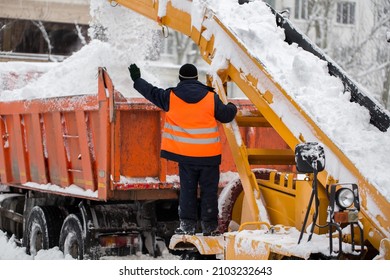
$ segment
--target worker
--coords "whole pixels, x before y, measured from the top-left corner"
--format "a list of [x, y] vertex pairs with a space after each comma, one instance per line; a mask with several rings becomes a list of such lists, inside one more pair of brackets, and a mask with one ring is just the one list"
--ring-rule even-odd
[[179, 205], [179, 212], [180, 226], [175, 230], [175, 234], [195, 234], [198, 227], [198, 220], [197, 189], [200, 188], [200, 223], [203, 235], [218, 235], [218, 186], [220, 174], [221, 154], [221, 145], [217, 122], [227, 123], [233, 120], [237, 112], [237, 107], [232, 103], [224, 104], [219, 98], [212, 87], [207, 86], [198, 81], [198, 69], [192, 64], [184, 64], [179, 71], [179, 82], [176, 87], [166, 89], [158, 88], [141, 78], [141, 72], [137, 65], [131, 64], [129, 70], [131, 78], [134, 82], [134, 88], [148, 100], [166, 112], [161, 145], [161, 157], [178, 163], [180, 184]]

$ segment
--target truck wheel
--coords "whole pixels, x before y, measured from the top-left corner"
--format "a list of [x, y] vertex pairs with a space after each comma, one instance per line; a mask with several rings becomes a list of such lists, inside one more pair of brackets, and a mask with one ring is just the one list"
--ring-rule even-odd
[[27, 254], [34, 256], [38, 253], [39, 250], [44, 249], [46, 250], [54, 247], [58, 245], [59, 235], [63, 219], [63, 215], [61, 211], [57, 207], [49, 206], [36, 206], [32, 208], [32, 209], [28, 217], [24, 241], [24, 246], [25, 244]]
[[83, 229], [81, 221], [82, 220], [80, 216], [76, 214], [69, 214], [66, 218], [63, 224], [60, 232], [59, 245], [60, 250], [66, 255], [70, 255], [72, 258], [81, 260], [82, 258], [83, 260], [84, 250]]
[[198, 252], [188, 251], [184, 251], [180, 258], [180, 260], [200, 260], [201, 258], [201, 254]]
[[180, 260], [216, 260], [216, 256], [214, 255], [203, 255], [201, 254], [197, 251], [184, 251], [180, 258]]

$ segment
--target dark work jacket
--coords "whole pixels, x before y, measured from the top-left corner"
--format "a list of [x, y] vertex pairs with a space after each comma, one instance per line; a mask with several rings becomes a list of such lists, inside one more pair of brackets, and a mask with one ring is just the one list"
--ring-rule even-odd
[[[188, 103], [196, 103], [203, 99], [209, 91], [214, 92], [214, 89], [203, 84], [196, 80], [185, 80], [178, 83], [176, 87], [166, 89], [158, 88], [149, 83], [142, 78], [138, 78], [134, 83], [134, 88], [148, 100], [166, 112], [169, 112], [170, 96], [172, 90], [179, 98]], [[206, 157], [193, 157], [181, 155], [162, 150], [161, 153], [161, 157], [181, 163], [199, 165], [219, 165], [221, 162], [221, 155]], [[220, 99], [216, 92], [214, 97], [215, 109], [215, 119], [222, 123], [227, 123], [233, 120], [237, 112], [237, 107], [232, 103], [224, 104]]]

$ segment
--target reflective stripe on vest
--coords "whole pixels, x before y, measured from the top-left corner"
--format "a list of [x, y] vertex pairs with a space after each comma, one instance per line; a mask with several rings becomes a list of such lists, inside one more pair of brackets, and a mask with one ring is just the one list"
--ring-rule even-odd
[[179, 98], [171, 91], [169, 111], [166, 114], [166, 119], [162, 136], [162, 149], [174, 153], [186, 156], [203, 157], [221, 155], [221, 147], [219, 133], [217, 123], [214, 117], [214, 93], [210, 92], [200, 101], [194, 104], [190, 104], [185, 102]]
[[[205, 144], [216, 143], [220, 141], [219, 137], [205, 138], [193, 138], [183, 137], [172, 134], [168, 132], [164, 132], [162, 136], [179, 142], [180, 142], [196, 144]], [[165, 124], [164, 128], [170, 129], [177, 132], [182, 132], [190, 136], [191, 135], [196, 135], [203, 134], [214, 133], [218, 132], [218, 127], [209, 128], [187, 129], [177, 126], [166, 123]]]

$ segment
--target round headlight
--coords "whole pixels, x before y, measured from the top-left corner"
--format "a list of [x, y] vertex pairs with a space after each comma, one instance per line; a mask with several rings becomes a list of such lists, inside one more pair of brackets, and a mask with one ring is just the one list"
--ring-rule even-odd
[[339, 207], [346, 209], [347, 208], [351, 206], [354, 202], [354, 198], [355, 198], [354, 194], [352, 190], [347, 188], [341, 188], [343, 189], [339, 189], [336, 194], [336, 201]]

